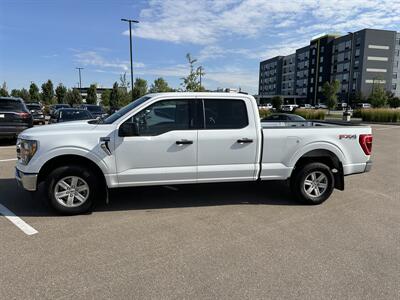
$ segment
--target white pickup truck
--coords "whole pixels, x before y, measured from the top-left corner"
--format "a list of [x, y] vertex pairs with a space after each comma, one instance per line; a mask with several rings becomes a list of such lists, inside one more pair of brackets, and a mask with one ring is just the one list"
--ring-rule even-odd
[[344, 175], [367, 172], [371, 167], [370, 159], [372, 143], [371, 128], [362, 126], [344, 126], [321, 122], [301, 122], [261, 123], [256, 101], [250, 95], [227, 93], [161, 93], [147, 95], [129, 104], [104, 120], [78, 121], [37, 127], [26, 130], [20, 134], [17, 143], [17, 154], [16, 179], [27, 191], [36, 191], [40, 183], [44, 183], [50, 203], [59, 213], [70, 214], [82, 213], [91, 209], [95, 201], [108, 198], [108, 189], [122, 187], [267, 180], [288, 180], [294, 195], [305, 203], [318, 204], [326, 200], [335, 188], [344, 190]]

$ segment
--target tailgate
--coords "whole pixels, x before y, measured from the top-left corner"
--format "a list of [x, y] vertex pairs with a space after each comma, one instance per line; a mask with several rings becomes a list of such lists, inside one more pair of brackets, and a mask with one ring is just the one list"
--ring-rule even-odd
[[19, 125], [28, 124], [29, 122], [29, 118], [23, 119], [21, 117], [18, 112], [2, 111], [0, 111], [0, 126], [4, 126]]

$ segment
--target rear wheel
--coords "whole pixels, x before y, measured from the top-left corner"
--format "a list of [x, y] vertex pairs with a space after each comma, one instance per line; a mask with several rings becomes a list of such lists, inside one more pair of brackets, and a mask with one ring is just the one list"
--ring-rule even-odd
[[85, 213], [91, 210], [97, 196], [96, 185], [98, 181], [96, 176], [89, 168], [73, 165], [71, 166], [66, 166], [58, 167], [49, 174], [48, 179], [46, 183], [48, 196], [51, 206], [60, 213], [69, 215]]
[[299, 171], [295, 173], [291, 186], [292, 191], [297, 197], [301, 201], [305, 203], [314, 205], [322, 203], [329, 198], [333, 191], [334, 187], [334, 177], [332, 172], [328, 166], [322, 163], [311, 163], [302, 167]]

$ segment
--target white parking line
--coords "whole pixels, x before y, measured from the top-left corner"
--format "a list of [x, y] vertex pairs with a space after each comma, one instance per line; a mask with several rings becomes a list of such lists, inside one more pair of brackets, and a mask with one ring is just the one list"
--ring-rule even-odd
[[37, 233], [39, 232], [36, 230], [20, 218], [18, 217], [12, 212], [7, 208], [1, 204], [0, 205], [0, 214], [1, 214], [10, 221], [27, 235], [33, 235]]
[[14, 146], [0, 146], [0, 149], [15, 149], [16, 148], [15, 144]]
[[10, 159], [6, 159], [0, 160], [0, 162], [4, 162], [15, 161], [17, 160], [17, 158], [14, 158]]

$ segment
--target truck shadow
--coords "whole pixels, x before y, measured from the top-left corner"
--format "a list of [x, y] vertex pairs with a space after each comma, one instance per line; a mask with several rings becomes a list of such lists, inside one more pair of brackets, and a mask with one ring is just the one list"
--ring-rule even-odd
[[[229, 183], [151, 187], [124, 188], [111, 190], [108, 204], [104, 203], [97, 203], [94, 209], [94, 213], [99, 212], [139, 210], [194, 207], [232, 205], [300, 205], [290, 193], [288, 186], [283, 182], [261, 182], [259, 183]], [[14, 179], [9, 178], [7, 179], [0, 179], [0, 202], [18, 216], [31, 216], [42, 217], [57, 216], [57, 213], [48, 206], [42, 186], [40, 193], [32, 194], [27, 192], [18, 187]]]

